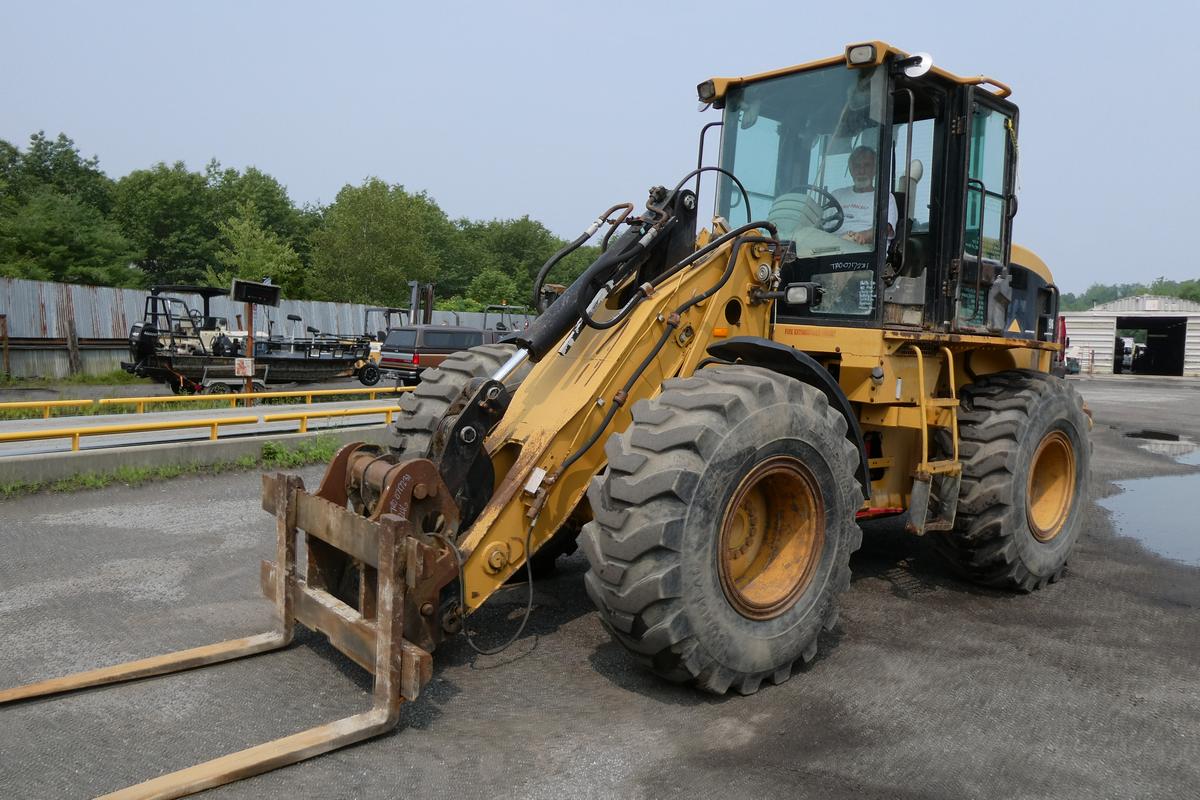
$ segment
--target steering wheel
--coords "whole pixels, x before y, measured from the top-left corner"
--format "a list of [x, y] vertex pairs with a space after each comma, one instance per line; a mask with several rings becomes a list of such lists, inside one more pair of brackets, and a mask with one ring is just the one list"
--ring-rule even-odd
[[833, 233], [842, 227], [845, 217], [844, 211], [838, 200], [826, 189], [810, 184], [801, 184], [789, 190], [786, 194], [801, 194], [816, 195], [815, 200], [819, 206], [821, 219], [818, 228], [827, 233]]

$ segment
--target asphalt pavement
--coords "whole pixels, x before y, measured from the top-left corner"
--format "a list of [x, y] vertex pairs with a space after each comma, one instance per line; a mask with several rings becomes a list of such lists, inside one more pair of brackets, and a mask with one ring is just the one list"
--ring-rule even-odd
[[[404, 706], [400, 728], [379, 739], [207, 793], [205, 798], [730, 798], [1182, 798], [1199, 796], [1200, 756], [1200, 569], [1164, 559], [1112, 528], [1108, 512], [1089, 501], [1084, 532], [1064, 580], [1026, 597], [982, 589], [957, 580], [922, 540], [903, 535], [896, 521], [869, 526], [838, 624], [809, 668], [750, 697], [716, 698], [666, 684], [638, 668], [604, 633], [583, 590], [584, 559], [577, 553], [550, 579], [539, 581], [529, 630], [507, 653], [476, 657], [460, 638], [435, 652], [435, 676], [418, 702]], [[0, 503], [0, 685], [10, 685], [261, 631], [271, 626], [271, 606], [258, 595], [258, 559], [272, 555], [273, 521], [259, 509], [257, 474], [241, 473], [63, 495], [35, 495]], [[0, 795], [16, 798], [84, 798], [368, 708], [370, 678], [313, 634], [284, 651], [193, 672], [0, 708]], [[1102, 380], [1076, 380], [1095, 415], [1093, 500], [1115, 491], [1112, 481], [1198, 471], [1146, 450], [1127, 434], [1152, 429], [1200, 442], [1200, 381]], [[484, 645], [506, 639], [523, 609], [524, 588], [518, 587], [495, 599], [471, 621]], [[1188, 497], [1159, 513], [1190, 515]], [[302, 472], [311, 488], [322, 471]]]

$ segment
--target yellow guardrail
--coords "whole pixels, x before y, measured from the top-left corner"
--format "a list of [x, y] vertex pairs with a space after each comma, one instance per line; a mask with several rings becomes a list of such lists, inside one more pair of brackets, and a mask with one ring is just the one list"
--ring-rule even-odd
[[266, 414], [263, 418], [264, 422], [299, 420], [298, 432], [304, 433], [308, 431], [308, 420], [316, 418], [327, 418], [385, 414], [385, 424], [391, 424], [393, 415], [398, 410], [393, 405], [384, 407], [323, 410]]
[[376, 400], [379, 393], [395, 394], [402, 392], [411, 391], [413, 387], [387, 387], [383, 388], [363, 388], [277, 391], [267, 392], [138, 397], [122, 398], [108, 398], [97, 401], [100, 406], [133, 404], [137, 406], [137, 413], [143, 413], [147, 404], [158, 404], [215, 401], [230, 401], [230, 408], [236, 408], [239, 401], [248, 402], [259, 399], [288, 398], [304, 397], [307, 404], [312, 404], [314, 397], [354, 395], [366, 394], [368, 400]]
[[52, 408], [80, 407], [90, 406], [95, 402], [91, 400], [54, 400], [50, 401], [28, 401], [6, 402], [0, 403], [0, 410], [10, 410], [41, 409], [43, 418], [49, 420]]
[[210, 429], [210, 440], [217, 440], [219, 427], [223, 425], [254, 424], [260, 420], [257, 416], [243, 416], [239, 417], [213, 418], [208, 419], [153, 422], [123, 425], [107, 425], [12, 432], [0, 432], [0, 443], [7, 442], [67, 438], [71, 438], [71, 451], [78, 451], [81, 437], [146, 432], [148, 431], [206, 427]]
[[0, 411], [9, 410], [41, 409], [43, 418], [49, 419], [53, 408], [135, 405], [137, 413], [144, 413], [146, 406], [153, 404], [183, 404], [199, 402], [228, 401], [231, 408], [236, 408], [239, 401], [248, 403], [260, 399], [304, 397], [307, 404], [312, 404], [314, 397], [357, 395], [367, 395], [368, 400], [375, 400], [379, 394], [395, 394], [412, 391], [413, 387], [385, 387], [381, 388], [362, 388], [299, 390], [247, 393], [209, 394], [124, 397], [97, 399], [0, 402]]

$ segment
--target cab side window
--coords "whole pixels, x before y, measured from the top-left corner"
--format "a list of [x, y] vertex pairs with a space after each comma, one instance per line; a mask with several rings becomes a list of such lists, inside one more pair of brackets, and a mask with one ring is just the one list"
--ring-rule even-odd
[[931, 183], [930, 178], [934, 157], [934, 119], [914, 120], [912, 128], [912, 151], [910, 161], [905, 165], [907, 147], [908, 121], [895, 125], [893, 141], [893, 185], [901, 221], [909, 219], [912, 232], [927, 233], [931, 231]]

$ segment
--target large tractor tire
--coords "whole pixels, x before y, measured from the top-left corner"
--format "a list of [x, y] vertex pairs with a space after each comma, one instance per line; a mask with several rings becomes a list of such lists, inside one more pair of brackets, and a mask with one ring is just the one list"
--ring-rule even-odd
[[[436, 368], [423, 371], [420, 383], [410, 392], [404, 393], [399, 402], [401, 410], [393, 426], [394, 439], [390, 445], [393, 452], [421, 456], [426, 453], [439, 422], [462, 390], [473, 378], [490, 376], [511, 357], [516, 350], [515, 346], [506, 344], [492, 344], [479, 346], [450, 355]], [[532, 367], [527, 360], [506, 379], [505, 384], [513, 393]]]
[[984, 585], [1030, 592], [1060, 578], [1071, 550], [1080, 535], [1083, 511], [1087, 499], [1091, 448], [1088, 436], [1088, 422], [1081, 397], [1064, 380], [1039, 372], [1016, 370], [989, 375], [963, 389], [959, 414], [960, 454], [963, 471], [955, 528], [949, 533], [932, 535], [936, 548], [969, 578]]
[[668, 380], [660, 397], [632, 406], [633, 425], [607, 442], [608, 468], [588, 489], [594, 520], [585, 525], [579, 539], [590, 563], [585, 585], [612, 637], [658, 674], [720, 694], [731, 688], [743, 694], [755, 693], [765, 678], [777, 684], [789, 678], [796, 661], [808, 662], [816, 655], [819, 635], [837, 621], [836, 597], [850, 585], [849, 557], [862, 541], [855, 515], [864, 498], [855, 474], [858, 453], [846, 438], [847, 422], [817, 389], [768, 370], [744, 365], [707, 368], [689, 378]]

